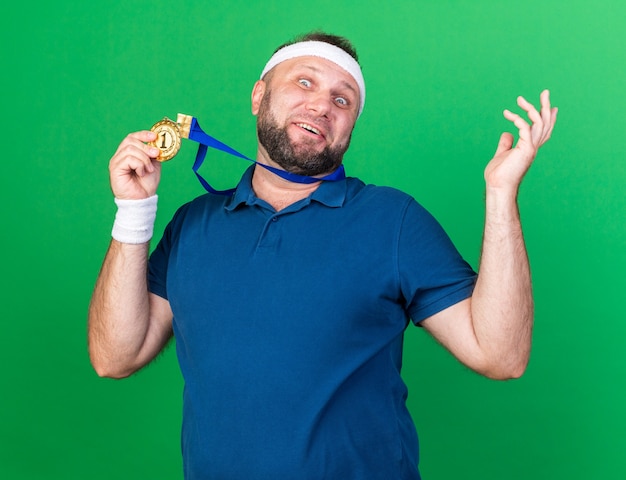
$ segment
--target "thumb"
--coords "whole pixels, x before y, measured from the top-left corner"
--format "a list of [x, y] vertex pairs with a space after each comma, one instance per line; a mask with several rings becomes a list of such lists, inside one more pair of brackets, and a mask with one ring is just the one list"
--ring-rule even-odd
[[513, 136], [511, 133], [505, 132], [500, 137], [498, 145], [496, 150], [495, 155], [496, 156], [503, 152], [511, 149], [513, 145]]

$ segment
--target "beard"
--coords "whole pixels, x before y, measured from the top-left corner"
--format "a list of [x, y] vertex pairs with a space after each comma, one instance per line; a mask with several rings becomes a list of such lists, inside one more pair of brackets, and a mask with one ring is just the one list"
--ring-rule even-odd
[[294, 145], [288, 135], [286, 127], [280, 127], [270, 109], [271, 91], [267, 90], [261, 102], [257, 120], [257, 133], [259, 142], [265, 149], [270, 158], [283, 169], [288, 172], [308, 176], [314, 176], [329, 173], [335, 170], [341, 165], [344, 154], [350, 143], [350, 137], [345, 145], [339, 145], [334, 148], [327, 146], [321, 151], [314, 150], [315, 142], [309, 142], [302, 140], [300, 144]]

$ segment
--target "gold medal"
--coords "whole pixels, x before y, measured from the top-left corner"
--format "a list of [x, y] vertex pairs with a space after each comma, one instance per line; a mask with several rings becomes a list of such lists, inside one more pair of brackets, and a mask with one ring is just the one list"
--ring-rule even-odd
[[181, 146], [181, 138], [188, 138], [192, 117], [188, 115], [178, 114], [177, 123], [166, 117], [152, 126], [151, 130], [157, 134], [157, 138], [148, 144], [155, 147], [157, 147], [160, 151], [157, 161], [163, 162], [171, 159], [177, 154]]
[[161, 162], [169, 160], [177, 154], [181, 145], [181, 138], [179, 128], [177, 124], [166, 117], [164, 119], [154, 124], [151, 130], [157, 134], [156, 140], [149, 142], [149, 145], [156, 147], [160, 150], [157, 160]]

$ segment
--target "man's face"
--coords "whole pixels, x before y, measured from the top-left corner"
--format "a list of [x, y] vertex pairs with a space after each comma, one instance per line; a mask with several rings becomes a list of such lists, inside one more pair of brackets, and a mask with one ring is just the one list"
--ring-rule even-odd
[[257, 114], [257, 130], [259, 141], [270, 160], [289, 172], [312, 176], [328, 173], [338, 168], [348, 147], [359, 107], [359, 88], [351, 75], [332, 62], [316, 57], [300, 57], [280, 63], [265, 78], [267, 82], [259, 87], [258, 82], [253, 93], [253, 113]]

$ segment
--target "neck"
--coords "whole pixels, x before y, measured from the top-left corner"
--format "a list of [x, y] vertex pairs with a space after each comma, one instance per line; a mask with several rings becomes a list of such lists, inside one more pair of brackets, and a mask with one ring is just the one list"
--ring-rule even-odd
[[305, 198], [312, 194], [319, 186], [322, 181], [310, 184], [303, 184], [291, 182], [282, 178], [262, 167], [256, 165], [252, 180], [252, 187], [257, 197], [268, 203], [277, 211], [281, 210], [296, 202]]

